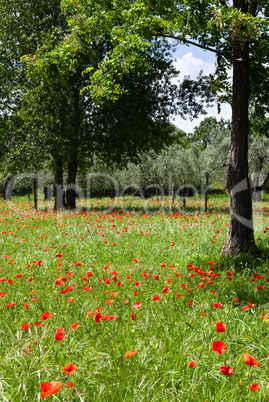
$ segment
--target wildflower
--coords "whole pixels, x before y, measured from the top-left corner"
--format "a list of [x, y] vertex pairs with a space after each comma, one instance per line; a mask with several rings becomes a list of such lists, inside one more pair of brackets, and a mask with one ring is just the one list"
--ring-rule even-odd
[[216, 331], [219, 332], [225, 332], [226, 330], [226, 324], [222, 322], [218, 322], [216, 325]]
[[154, 301], [157, 300], [161, 300], [161, 298], [159, 296], [155, 295], [152, 300]]
[[196, 360], [192, 360], [189, 364], [189, 367], [194, 368], [195, 368], [195, 367], [197, 363], [197, 361]]
[[136, 318], [135, 313], [131, 313], [131, 321], [134, 321]]
[[245, 363], [253, 367], [259, 365], [261, 365], [255, 358], [248, 353], [245, 353], [244, 358]]
[[47, 312], [46, 312], [42, 314], [44, 315], [41, 316], [41, 320], [44, 320], [42, 321], [50, 319], [52, 316], [53, 315]]
[[77, 323], [72, 324], [70, 328], [72, 330], [74, 330], [80, 326], [79, 323], [75, 322]]
[[137, 350], [132, 351], [134, 352], [127, 351], [125, 354], [126, 359], [127, 357], [131, 357], [135, 355], [136, 355], [137, 351]]
[[51, 396], [49, 395], [55, 394], [59, 392], [62, 386], [62, 383], [60, 382], [50, 382], [52, 383], [47, 382], [43, 382], [41, 385], [41, 388], [43, 392], [40, 393], [41, 399], [42, 397], [43, 401], [45, 396]]
[[227, 365], [222, 365], [224, 366], [221, 366], [220, 370], [222, 374], [227, 375], [231, 377], [233, 374], [234, 376], [233, 369], [233, 368]]
[[258, 383], [254, 383], [249, 386], [252, 391], [255, 392], [259, 390], [259, 388], [260, 388]]
[[73, 373], [73, 372], [77, 370], [77, 368], [73, 363], [69, 363], [68, 365], [64, 367], [63, 372], [64, 374], [68, 374], [69, 375]]
[[74, 383], [69, 381], [66, 385], [67, 388], [70, 389], [74, 387]]
[[227, 345], [222, 341], [217, 340], [212, 343], [212, 350], [217, 352], [218, 355], [221, 355], [222, 354], [224, 349], [226, 350], [227, 349]]
[[101, 323], [99, 322], [103, 319], [103, 315], [99, 312], [95, 314], [94, 319], [97, 323]]
[[220, 308], [224, 305], [221, 303], [214, 303], [214, 307], [216, 308]]
[[26, 330], [30, 328], [29, 327], [32, 325], [29, 323], [23, 323], [22, 326], [22, 330]]
[[64, 329], [62, 327], [61, 329], [57, 329], [57, 331], [55, 335], [55, 339], [59, 341], [62, 341], [65, 337]]
[[139, 308], [137, 309], [141, 308], [142, 304], [142, 302], [138, 301], [133, 304], [133, 308]]

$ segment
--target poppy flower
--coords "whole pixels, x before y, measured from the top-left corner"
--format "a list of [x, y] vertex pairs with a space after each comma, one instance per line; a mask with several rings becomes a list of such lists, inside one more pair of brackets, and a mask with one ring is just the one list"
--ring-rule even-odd
[[95, 314], [94, 319], [97, 323], [101, 323], [99, 322], [103, 319], [103, 315], [99, 312]]
[[214, 303], [214, 307], [216, 308], [220, 308], [224, 305], [221, 303]]
[[179, 293], [177, 293], [176, 296], [178, 298], [182, 298], [183, 296]]
[[7, 295], [6, 294], [5, 292], [4, 292], [0, 292], [0, 296], [1, 298]]
[[44, 400], [45, 398], [43, 397], [48, 396], [55, 394], [59, 392], [62, 386], [62, 383], [60, 382], [50, 382], [52, 383], [47, 382], [43, 382], [41, 385], [41, 388], [43, 392], [40, 393], [41, 398]]
[[71, 374], [75, 371], [77, 370], [77, 368], [73, 363], [69, 363], [68, 365], [63, 368], [63, 373], [66, 374], [70, 375]]
[[263, 290], [264, 290], [264, 286], [260, 285], [257, 287], [257, 289], [258, 291]]
[[136, 355], [137, 351], [137, 350], [132, 351], [134, 352], [127, 351], [125, 354], [126, 359], [127, 357], [131, 357], [135, 355]]
[[189, 367], [194, 368], [195, 368], [195, 367], [197, 363], [197, 361], [196, 360], [192, 360], [189, 364]]
[[74, 383], [70, 381], [66, 384], [67, 389], [68, 388], [69, 389], [74, 388]]
[[142, 302], [138, 301], [133, 304], [133, 308], [139, 308], [137, 309], [141, 308], [142, 304]]
[[94, 311], [90, 311], [85, 313], [87, 314], [85, 315], [90, 316], [95, 314], [95, 312]]
[[135, 313], [131, 313], [131, 321], [134, 321], [136, 318]]
[[152, 300], [154, 301], [157, 300], [161, 300], [161, 298], [159, 296], [155, 295]]
[[138, 296], [139, 294], [139, 292], [134, 292], [134, 296]]
[[261, 365], [255, 358], [248, 353], [245, 353], [244, 358], [245, 363], [253, 367], [259, 365]]
[[42, 320], [47, 320], [51, 318], [52, 316], [53, 315], [47, 312], [46, 312], [42, 314], [41, 319]]
[[137, 281], [135, 284], [135, 287], [139, 287], [141, 284], [142, 283]]
[[244, 306], [242, 309], [242, 310], [247, 311], [249, 311], [249, 307], [248, 306]]
[[153, 278], [153, 280], [159, 280], [159, 275], [154, 275]]
[[227, 345], [222, 341], [217, 340], [212, 343], [212, 350], [217, 352], [218, 355], [222, 355], [224, 348], [225, 350], [227, 349]]
[[80, 326], [79, 323], [75, 322], [77, 323], [72, 324], [70, 328], [71, 330], [75, 330], [76, 328]]
[[22, 330], [28, 330], [31, 325], [30, 323], [23, 323], [22, 326]]
[[208, 261], [208, 265], [213, 266], [216, 264], [212, 261]]
[[254, 383], [249, 386], [252, 391], [255, 392], [259, 390], [259, 388], [260, 388], [258, 383]]
[[216, 325], [216, 331], [219, 332], [225, 332], [226, 330], [226, 324], [222, 322], [218, 322]]
[[252, 303], [250, 301], [248, 304], [249, 308], [250, 307], [252, 308], [256, 305]]
[[138, 259], [137, 258], [133, 258], [135, 259], [132, 259], [132, 261], [138, 263]]
[[165, 286], [162, 291], [162, 293], [168, 294], [169, 293], [169, 289], [168, 286]]
[[225, 366], [221, 366], [220, 369], [221, 373], [225, 375], [227, 375], [231, 377], [233, 374], [234, 376], [233, 369], [233, 368], [227, 365], [223, 365]]
[[113, 303], [113, 300], [108, 299], [107, 301], [106, 299], [105, 305], [109, 305]]
[[55, 339], [59, 341], [62, 341], [65, 337], [64, 329], [62, 327], [61, 329], [57, 329], [57, 331], [55, 335]]

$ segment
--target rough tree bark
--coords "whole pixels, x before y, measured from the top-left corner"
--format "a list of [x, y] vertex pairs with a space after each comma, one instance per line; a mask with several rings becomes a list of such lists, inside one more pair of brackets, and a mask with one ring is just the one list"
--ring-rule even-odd
[[70, 150], [68, 168], [67, 186], [66, 193], [66, 204], [67, 208], [76, 208], [76, 192], [75, 188], [77, 169], [77, 155], [78, 149], [76, 145], [72, 145]]
[[54, 158], [55, 170], [55, 205], [54, 207], [57, 211], [61, 209], [64, 209], [65, 205], [64, 199], [63, 182], [63, 167], [62, 160], [60, 156]]
[[6, 200], [11, 201], [12, 193], [12, 189], [15, 179], [14, 177], [11, 177], [6, 180], [4, 188], [4, 200]]
[[[248, 122], [249, 88], [250, 65], [249, 56], [249, 45], [247, 42], [242, 45], [235, 39], [233, 50], [234, 57], [242, 61], [233, 61], [233, 88], [232, 111], [231, 144], [229, 166], [226, 181], [230, 196], [230, 207], [231, 219], [226, 242], [222, 249], [222, 255], [236, 255], [246, 251], [256, 252], [256, 247], [254, 238], [252, 204], [248, 172]], [[234, 6], [246, 13], [248, 6], [246, 0], [234, 0]]]

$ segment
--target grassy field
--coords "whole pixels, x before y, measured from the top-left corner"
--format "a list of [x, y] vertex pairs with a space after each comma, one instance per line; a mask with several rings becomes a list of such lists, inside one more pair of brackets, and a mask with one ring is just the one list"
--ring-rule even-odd
[[202, 200], [187, 200], [187, 212], [181, 209], [182, 200], [173, 206], [167, 201], [130, 199], [113, 201], [108, 199], [94, 200], [87, 204], [80, 202], [80, 211], [53, 213], [51, 204], [42, 205], [39, 212], [34, 210], [31, 204], [19, 199], [15, 202], [0, 203], [0, 315], [0, 376], [0, 401], [37, 401], [42, 399], [65, 401], [230, 401], [269, 401], [268, 330], [269, 250], [268, 231], [269, 202], [254, 205], [255, 238], [260, 251], [258, 259], [243, 255], [234, 259], [218, 257], [226, 236], [229, 223], [228, 201], [226, 197], [209, 198], [208, 211], [204, 214]]

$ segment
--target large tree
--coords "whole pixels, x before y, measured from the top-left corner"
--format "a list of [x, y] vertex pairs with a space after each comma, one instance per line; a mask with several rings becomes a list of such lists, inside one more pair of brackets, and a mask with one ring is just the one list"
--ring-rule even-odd
[[89, 45], [93, 37], [108, 35], [114, 48], [108, 52], [93, 75], [92, 86], [92, 97], [98, 99], [120, 95], [122, 89], [118, 81], [119, 73], [124, 65], [124, 70], [136, 69], [146, 73], [150, 67], [141, 56], [141, 50], [150, 46], [150, 42], [154, 37], [172, 38], [183, 44], [191, 44], [217, 54], [218, 76], [214, 82], [214, 90], [218, 91], [228, 83], [227, 71], [232, 67], [233, 73], [233, 81], [231, 91], [227, 93], [232, 105], [231, 142], [230, 159], [226, 181], [229, 190], [231, 218], [227, 240], [222, 250], [223, 254], [238, 254], [245, 250], [256, 251], [254, 236], [251, 195], [248, 174], [248, 116], [250, 103], [263, 115], [268, 108], [268, 103], [263, 103], [263, 98], [259, 96], [263, 85], [268, 86], [269, 55], [268, 48], [268, 22], [269, 6], [266, 0], [235, 0], [231, 2], [227, 0], [211, 1], [175, 0], [147, 1], [81, 1], [63, 0], [62, 4], [69, 17], [69, 24], [71, 31], [70, 39], [67, 38], [62, 50], [79, 47], [84, 39]]

